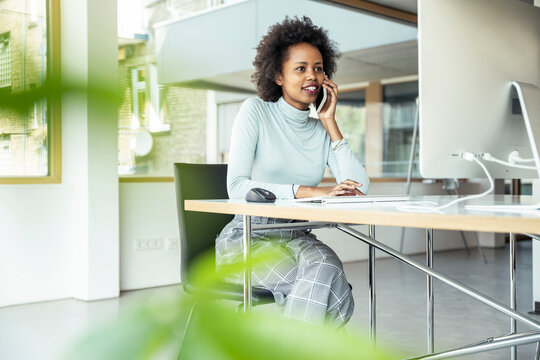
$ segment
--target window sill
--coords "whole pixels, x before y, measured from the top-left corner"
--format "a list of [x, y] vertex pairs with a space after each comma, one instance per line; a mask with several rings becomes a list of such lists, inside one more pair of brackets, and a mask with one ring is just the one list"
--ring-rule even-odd
[[44, 177], [0, 177], [0, 185], [16, 185], [37, 184], [61, 184], [62, 182], [61, 177], [49, 176]]

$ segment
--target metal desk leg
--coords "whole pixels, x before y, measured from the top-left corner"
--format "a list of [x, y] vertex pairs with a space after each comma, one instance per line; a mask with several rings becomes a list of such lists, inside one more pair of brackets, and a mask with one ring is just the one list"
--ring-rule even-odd
[[247, 215], [243, 215], [243, 249], [244, 271], [244, 312], [246, 313], [251, 310], [252, 302], [251, 270], [250, 260], [251, 256], [251, 216]]
[[[376, 342], [376, 302], [375, 279], [375, 247], [369, 245], [368, 262], [368, 271], [369, 305], [369, 323], [370, 343], [375, 346]], [[375, 226], [371, 225], [369, 227], [369, 237], [375, 239]]]
[[[433, 284], [433, 280], [431, 276], [427, 274], [426, 278], [427, 284], [427, 308], [427, 337], [428, 353], [434, 353], [434, 305]], [[433, 265], [433, 229], [426, 229], [426, 266], [432, 269]]]
[[[509, 237], [509, 254], [510, 276], [510, 308], [516, 311], [516, 262], [515, 245], [516, 247], [515, 234], [510, 232]], [[517, 327], [517, 323], [515, 319], [511, 318], [511, 329], [510, 334], [516, 333]], [[511, 354], [511, 360], [517, 360], [517, 347], [514, 346], [510, 348]]]

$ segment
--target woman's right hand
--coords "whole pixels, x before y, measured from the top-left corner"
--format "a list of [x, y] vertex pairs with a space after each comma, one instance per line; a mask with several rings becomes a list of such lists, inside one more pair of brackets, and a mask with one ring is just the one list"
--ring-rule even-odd
[[318, 187], [300, 186], [296, 194], [296, 198], [301, 198], [323, 196], [354, 196], [357, 195], [362, 196], [366, 195], [356, 188], [363, 186], [361, 184], [352, 180], [346, 180], [336, 186]]

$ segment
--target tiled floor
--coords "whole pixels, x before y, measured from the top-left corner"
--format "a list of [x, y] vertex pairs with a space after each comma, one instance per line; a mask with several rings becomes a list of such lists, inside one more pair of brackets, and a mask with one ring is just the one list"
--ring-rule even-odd
[[[379, 343], [388, 343], [398, 347], [408, 356], [418, 355], [427, 351], [426, 310], [426, 285], [425, 276], [409, 266], [394, 260], [387, 259], [377, 262], [377, 330]], [[467, 295], [460, 293], [447, 285], [435, 280], [435, 351], [441, 351], [484, 340], [488, 337], [506, 335], [511, 327], [509, 318]], [[478, 252], [472, 249], [470, 256], [463, 250], [436, 253], [434, 257], [434, 268], [502, 303], [509, 304], [509, 269], [508, 248], [504, 249], [484, 249], [488, 263], [484, 264]], [[531, 242], [518, 241], [517, 266], [518, 311], [523, 312], [532, 311], [532, 295]], [[366, 275], [354, 276], [354, 274], [365, 274], [367, 270], [367, 263], [347, 264], [346, 268], [355, 290], [356, 310], [351, 323], [356, 327], [368, 326], [368, 312], [357, 309], [366, 309], [368, 304]], [[510, 359], [509, 350], [503, 349], [481, 354], [471, 355], [460, 359]], [[518, 359], [534, 359], [535, 344], [518, 347]], [[425, 262], [425, 255], [415, 256], [416, 261]], [[518, 331], [526, 331], [526, 327], [518, 324]], [[540, 316], [531, 315], [535, 319], [540, 321]]]
[[[65, 300], [10, 307], [0, 309], [0, 360], [24, 359], [55, 360], [65, 358], [65, 352], [81, 334], [108, 319], [121, 313], [142, 296], [159, 296], [175, 291], [177, 286], [122, 293], [121, 298], [87, 303], [75, 300]], [[420, 355], [426, 351], [425, 276], [408, 266], [392, 259], [377, 260], [377, 334], [379, 344], [389, 344], [407, 356]], [[460, 293], [446, 285], [435, 280], [435, 346], [437, 351], [451, 348], [508, 333], [509, 319], [476, 300]], [[489, 263], [484, 264], [477, 251], [472, 249], [470, 256], [464, 250], [436, 253], [434, 263], [435, 268], [501, 302], [508, 304], [509, 295], [508, 282], [508, 249], [484, 249]], [[347, 327], [367, 331], [368, 324], [366, 262], [344, 264], [354, 291], [356, 306], [355, 314]], [[531, 241], [518, 242], [518, 310], [525, 312], [532, 310], [531, 263]], [[510, 359], [509, 350], [504, 349], [486, 353], [471, 355], [465, 359]], [[518, 359], [533, 359], [535, 345], [527, 345], [518, 348]], [[424, 261], [424, 255], [413, 256], [418, 261]], [[518, 330], [526, 330], [524, 326], [518, 325]]]

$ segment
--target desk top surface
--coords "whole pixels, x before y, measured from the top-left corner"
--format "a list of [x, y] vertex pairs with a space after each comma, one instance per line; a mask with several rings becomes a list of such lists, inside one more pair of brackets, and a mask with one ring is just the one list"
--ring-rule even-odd
[[[289, 201], [277, 201], [273, 203], [249, 203], [243, 200], [185, 200], [185, 210], [193, 211], [282, 218], [315, 221], [324, 221], [340, 223], [361, 224], [454, 230], [481, 231], [490, 232], [507, 232], [540, 234], [540, 211], [520, 213], [469, 210], [465, 209], [464, 205], [507, 205], [520, 204], [527, 205], [540, 203], [540, 197], [527, 196], [494, 195], [475, 200], [469, 200], [449, 207], [437, 212], [408, 212], [400, 210], [394, 204], [339, 204], [325, 205], [314, 203], [296, 203]], [[457, 196], [421, 196], [413, 197], [410, 201], [428, 201], [443, 205], [457, 198]]]

